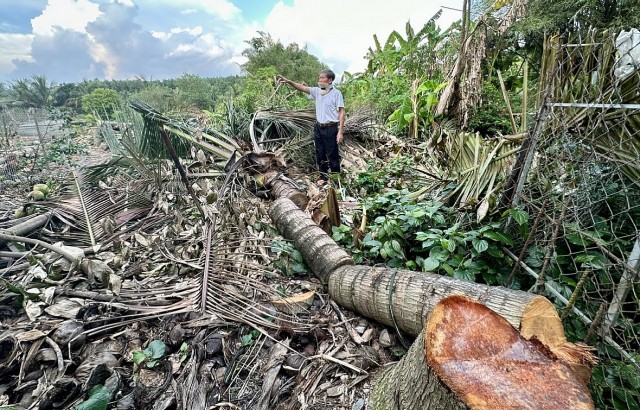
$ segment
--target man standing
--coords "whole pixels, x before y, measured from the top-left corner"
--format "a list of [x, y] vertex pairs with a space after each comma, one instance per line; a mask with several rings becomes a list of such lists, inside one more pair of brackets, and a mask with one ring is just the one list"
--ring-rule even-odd
[[318, 87], [309, 87], [280, 76], [278, 81], [289, 85], [297, 90], [308, 94], [309, 98], [315, 100], [316, 123], [314, 127], [315, 151], [316, 159], [320, 172], [321, 181], [327, 182], [329, 170], [332, 174], [340, 174], [340, 160], [338, 144], [343, 141], [344, 117], [344, 101], [342, 93], [333, 87], [335, 76], [333, 71], [326, 69], [319, 72]]

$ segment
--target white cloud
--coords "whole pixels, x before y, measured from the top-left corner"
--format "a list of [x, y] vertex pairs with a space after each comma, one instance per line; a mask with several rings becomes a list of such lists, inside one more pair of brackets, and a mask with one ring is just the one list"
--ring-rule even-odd
[[241, 13], [240, 9], [234, 5], [231, 1], [227, 0], [142, 0], [136, 0], [141, 6], [143, 2], [148, 7], [153, 7], [176, 6], [185, 7], [180, 13], [185, 14], [193, 13], [196, 11], [202, 11], [220, 18], [225, 21], [229, 21], [238, 18]]
[[177, 27], [173, 28], [168, 32], [151, 31], [151, 35], [154, 37], [165, 41], [170, 39], [174, 35], [183, 33], [188, 34], [195, 37], [203, 34], [204, 29], [200, 26], [189, 28], [183, 28]]
[[111, 51], [104, 45], [95, 41], [94, 37], [89, 37], [89, 43], [92, 44], [88, 51], [94, 62], [104, 64], [104, 74], [105, 78], [110, 79], [116, 78], [118, 74], [118, 66], [119, 56]]
[[[411, 22], [412, 27], [417, 31], [437, 12], [444, 1], [428, 0], [324, 0], [320, 3], [313, 0], [294, 0], [292, 7], [281, 2], [277, 3], [265, 21], [264, 30], [285, 43], [295, 42], [301, 45], [307, 45], [310, 52], [337, 70], [356, 72], [364, 70], [366, 63], [364, 57], [369, 47], [373, 45], [373, 33], [377, 34], [381, 42], [395, 29], [404, 35], [407, 21]], [[460, 13], [444, 8], [441, 18], [436, 22], [443, 30], [454, 21], [460, 18]], [[462, 0], [448, 0], [445, 5], [456, 8], [462, 4]]]
[[208, 13], [218, 16], [224, 20], [231, 20], [237, 18], [240, 14], [240, 9], [235, 6], [232, 2], [225, 0], [183, 0], [184, 5], [192, 5], [199, 9], [201, 9]]
[[229, 48], [228, 44], [211, 33], [200, 35], [201, 33], [196, 34], [190, 31], [182, 31], [182, 33], [188, 34], [192, 37], [189, 42], [182, 42], [176, 45], [171, 52], [166, 55], [170, 57], [178, 57], [182, 55], [200, 55], [204, 59], [212, 59], [214, 60], [229, 54]]
[[33, 60], [30, 54], [32, 40], [34, 35], [26, 34], [0, 33], [0, 50], [2, 50], [2, 56], [0, 59], [0, 73], [11, 72], [16, 68], [12, 60], [22, 60], [32, 62]]
[[99, 9], [99, 5], [87, 0], [50, 0], [41, 15], [32, 19], [31, 21], [34, 35], [54, 35], [54, 27], [58, 27], [83, 33], [86, 32], [86, 25], [90, 22], [95, 21], [101, 13]]
[[[31, 20], [31, 34], [19, 34], [6, 26], [0, 27], [0, 82], [35, 74], [49, 74], [55, 82], [78, 81], [88, 76], [120, 79], [140, 75], [157, 78], [171, 78], [185, 72], [205, 76], [238, 74], [238, 65], [247, 60], [241, 54], [247, 45], [245, 41], [257, 36], [257, 31], [264, 31], [285, 43], [296, 42], [340, 74], [344, 70], [356, 72], [364, 70], [366, 50], [373, 44], [372, 36], [375, 32], [383, 42], [394, 29], [404, 33], [404, 26], [409, 19], [417, 31], [438, 11], [440, 2], [457, 8], [463, 0], [384, 0], [279, 0], [262, 24], [247, 20], [233, 1], [246, 7], [255, 7], [251, 2], [231, 0], [46, 0], [37, 0], [46, 5], [41, 14]], [[438, 23], [443, 29], [460, 17], [460, 13], [445, 9]]]

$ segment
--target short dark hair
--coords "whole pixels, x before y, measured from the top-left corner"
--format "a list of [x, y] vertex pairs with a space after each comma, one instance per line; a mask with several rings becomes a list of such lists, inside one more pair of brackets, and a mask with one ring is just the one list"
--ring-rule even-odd
[[319, 73], [323, 74], [332, 81], [334, 81], [336, 76], [335, 75], [335, 74], [332, 70], [328, 69], [324, 69]]

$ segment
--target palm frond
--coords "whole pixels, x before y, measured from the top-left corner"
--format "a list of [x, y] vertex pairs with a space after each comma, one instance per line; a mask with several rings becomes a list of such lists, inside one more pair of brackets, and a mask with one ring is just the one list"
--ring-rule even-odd
[[83, 215], [87, 230], [92, 246], [95, 246], [96, 244], [93, 232], [92, 222], [89, 217], [87, 207], [80, 184], [77, 172], [73, 171], [73, 179], [75, 190], [78, 196], [78, 202], [82, 210]]
[[435, 144], [431, 145], [426, 148], [424, 153], [427, 159], [423, 161], [425, 181], [431, 181], [418, 191], [424, 193], [438, 190], [435, 186], [440, 186], [444, 183], [454, 183], [454, 188], [445, 194], [443, 199], [455, 206], [466, 207], [474, 207], [494, 194], [506, 176], [515, 158], [515, 154], [519, 151], [523, 135], [517, 135], [486, 139], [477, 134], [462, 132], [458, 132], [440, 140]]
[[[139, 149], [147, 158], [154, 159], [164, 159], [169, 158], [169, 154], [160, 134], [159, 130], [162, 126], [170, 124], [177, 129], [188, 131], [185, 126], [172, 120], [142, 101], [138, 100], [134, 100], [129, 103], [133, 109], [142, 115], [144, 126], [141, 135], [135, 140]], [[172, 143], [180, 156], [186, 155], [189, 146], [180, 138], [172, 138]]]
[[[216, 241], [212, 243], [208, 270], [212, 273], [206, 276], [206, 283], [202, 283], [205, 290], [203, 295], [205, 311], [226, 319], [268, 329], [277, 329], [284, 326], [293, 330], [303, 332], [310, 330], [310, 325], [300, 318], [275, 311], [269, 302], [281, 297], [277, 290], [269, 286], [259, 278], [266, 275], [275, 275], [273, 268], [269, 268], [258, 262], [266, 253], [252, 252], [247, 240], [246, 233], [242, 234], [238, 233], [238, 239], [231, 241]], [[268, 239], [259, 240], [254, 238], [259, 247], [268, 248]], [[221, 232], [216, 232], [213, 236], [220, 236]]]
[[184, 157], [188, 151], [188, 147], [193, 145], [225, 161], [229, 159], [239, 147], [236, 141], [231, 137], [225, 135], [221, 132], [216, 130], [208, 130], [215, 135], [207, 134], [183, 123], [172, 119], [160, 113], [147, 104], [139, 100], [135, 100], [130, 103], [133, 109], [140, 113], [144, 120], [144, 131], [140, 142], [141, 150], [152, 157], [163, 158], [169, 158], [169, 154], [160, 134], [160, 127], [164, 128], [169, 134], [173, 146], [180, 157]]
[[65, 188], [61, 197], [55, 202], [43, 203], [42, 206], [51, 210], [57, 218], [63, 221], [74, 229], [64, 233], [51, 235], [69, 241], [89, 245], [94, 245], [112, 234], [114, 230], [133, 219], [149, 213], [153, 206], [153, 202], [149, 190], [149, 182], [140, 179], [134, 180], [121, 175], [112, 178], [110, 186], [99, 187], [86, 178], [79, 171]]
[[[254, 134], [260, 137], [255, 139], [257, 144], [263, 149], [275, 150], [284, 147], [289, 152], [293, 152], [309, 144], [313, 133], [313, 128], [316, 121], [314, 109], [304, 109], [302, 110], [261, 110], [256, 113], [252, 125]], [[362, 109], [351, 114], [346, 118], [344, 126], [344, 133], [351, 136], [366, 137], [372, 133], [381, 131], [382, 126], [376, 119], [375, 113], [369, 109]], [[269, 139], [266, 137], [272, 135], [277, 137]]]

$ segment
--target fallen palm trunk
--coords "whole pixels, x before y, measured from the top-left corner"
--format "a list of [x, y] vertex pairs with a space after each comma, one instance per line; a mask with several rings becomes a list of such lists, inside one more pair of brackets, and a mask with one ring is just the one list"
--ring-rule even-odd
[[[285, 238], [292, 240], [305, 261], [322, 282], [328, 284], [330, 295], [338, 304], [412, 336], [418, 335], [424, 328], [438, 302], [449, 296], [462, 294], [474, 299], [491, 309], [510, 325], [519, 330], [523, 338], [539, 340], [551, 351], [551, 355], [560, 359], [571, 370], [566, 374], [558, 374], [557, 378], [567, 378], [586, 385], [593, 359], [586, 346], [569, 343], [565, 338], [562, 324], [553, 305], [544, 297], [505, 288], [472, 283], [432, 274], [385, 268], [375, 268], [363, 266], [353, 266], [351, 259], [331, 238], [312, 222], [308, 215], [299, 209], [289, 199], [281, 198], [273, 202], [269, 215]], [[388, 395], [412, 386], [428, 384], [427, 369], [415, 374], [421, 364], [412, 359], [407, 359], [411, 362], [401, 375], [411, 374], [414, 382], [403, 388], [404, 378], [394, 376], [382, 387]], [[517, 386], [526, 397], [536, 386], [527, 384], [525, 377]], [[529, 371], [546, 373], [547, 369], [531, 367]], [[425, 408], [420, 406], [392, 407], [379, 408]], [[424, 378], [415, 380], [414, 374]], [[472, 339], [466, 343], [475, 343]]]
[[331, 298], [344, 307], [376, 320], [380, 323], [397, 328], [412, 336], [418, 335], [424, 327], [426, 318], [430, 315], [433, 308], [441, 299], [454, 294], [463, 294], [476, 300], [497, 312], [516, 328], [520, 328], [521, 322], [534, 315], [543, 316], [548, 319], [558, 315], [551, 303], [544, 297], [521, 291], [495, 286], [484, 285], [426, 272], [418, 272], [382, 267], [356, 266], [340, 266], [332, 273], [328, 282]]
[[271, 187], [271, 193], [274, 198], [287, 198], [294, 202], [297, 207], [301, 209], [305, 209], [309, 201], [305, 193], [300, 190], [293, 181], [274, 171], [269, 171], [264, 174], [264, 184]]
[[269, 213], [276, 226], [285, 238], [292, 240], [305, 261], [322, 282], [328, 285], [332, 299], [342, 306], [389, 326], [395, 326], [413, 337], [421, 332], [429, 313], [438, 301], [447, 296], [454, 294], [465, 294], [488, 306], [509, 321], [514, 327], [519, 328], [522, 320], [529, 314], [541, 315], [547, 317], [557, 316], [556, 310], [546, 298], [525, 292], [499, 287], [493, 287], [455, 279], [434, 274], [382, 267], [354, 266], [352, 260], [344, 250], [313, 222], [307, 214], [296, 207], [291, 201], [282, 198], [274, 201]]
[[287, 198], [275, 200], [270, 210], [270, 215], [276, 226], [285, 238], [293, 240], [295, 246], [301, 254], [304, 260], [318, 278], [326, 285], [329, 281], [329, 275], [338, 267], [346, 265], [353, 265], [353, 259], [319, 227], [314, 223], [310, 217]]
[[425, 272], [417, 272], [381, 267], [355, 266], [340, 266], [331, 273], [328, 281], [329, 289], [332, 299], [342, 306], [413, 336], [417, 335], [422, 331], [436, 304], [446, 297], [453, 295], [464, 295], [484, 305], [505, 319], [527, 339], [535, 337], [551, 349], [553, 353], [571, 365], [580, 377], [588, 381], [593, 360], [588, 348], [584, 345], [569, 343], [564, 336], [564, 328], [555, 308], [549, 300], [541, 296], [497, 286], [489, 286]]

